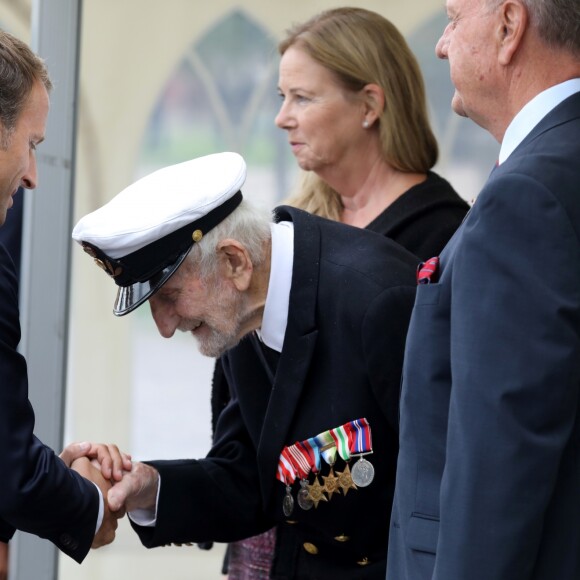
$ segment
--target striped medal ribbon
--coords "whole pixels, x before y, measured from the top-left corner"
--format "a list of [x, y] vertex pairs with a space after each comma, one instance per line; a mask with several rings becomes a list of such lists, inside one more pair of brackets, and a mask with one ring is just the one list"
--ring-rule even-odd
[[349, 429], [351, 433], [350, 442], [350, 450], [352, 457], [360, 457], [352, 468], [351, 474], [353, 482], [359, 487], [366, 487], [372, 483], [375, 471], [373, 465], [364, 456], [372, 453], [372, 443], [370, 426], [366, 418], [362, 418], [350, 422]]
[[303, 442], [297, 442], [289, 447], [288, 447], [293, 466], [294, 466], [300, 478], [300, 483], [301, 489], [298, 491], [297, 498], [298, 505], [304, 510], [309, 510], [314, 506], [313, 502], [309, 497], [307, 486], [308, 486], [308, 476], [313, 466], [314, 457], [309, 448], [305, 446]]
[[316, 436], [315, 439], [321, 455], [323, 459], [330, 467], [329, 474], [326, 476], [322, 476], [323, 482], [324, 482], [323, 489], [327, 495], [328, 499], [332, 499], [333, 494], [339, 492], [338, 479], [334, 473], [334, 465], [336, 461], [337, 449], [334, 439], [329, 431], [326, 431]]
[[307, 488], [308, 499], [312, 502], [315, 508], [317, 508], [320, 501], [328, 502], [328, 498], [324, 494], [325, 488], [321, 485], [317, 474], [319, 473], [321, 464], [321, 452], [315, 436], [304, 441], [300, 444], [304, 449], [308, 451], [309, 455], [313, 461], [311, 470], [314, 475], [314, 480]]
[[285, 484], [286, 488], [286, 492], [283, 501], [283, 512], [286, 517], [290, 517], [294, 508], [294, 499], [291, 492], [291, 485], [296, 480], [297, 475], [292, 463], [288, 447], [284, 447], [279, 457], [278, 468], [276, 476], [278, 480]]
[[350, 472], [350, 468], [348, 463], [350, 459], [350, 440], [351, 433], [349, 427], [350, 423], [346, 424], [331, 430], [330, 433], [334, 441], [340, 456], [346, 463], [344, 470], [341, 472], [335, 472], [338, 479], [338, 484], [345, 496], [350, 489], [357, 489]]

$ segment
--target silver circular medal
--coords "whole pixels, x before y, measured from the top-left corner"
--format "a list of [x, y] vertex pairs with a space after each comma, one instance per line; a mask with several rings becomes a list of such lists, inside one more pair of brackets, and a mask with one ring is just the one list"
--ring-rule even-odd
[[306, 487], [308, 483], [307, 481], [303, 480], [300, 482], [301, 488], [297, 495], [298, 506], [299, 505], [301, 509], [306, 510], [310, 510], [314, 504], [312, 500], [309, 496], [308, 490]]
[[359, 487], [365, 487], [371, 484], [374, 478], [374, 468], [372, 464], [363, 457], [361, 457], [355, 464], [352, 468], [351, 472], [351, 476], [354, 483]]
[[290, 517], [293, 511], [294, 507], [294, 499], [291, 494], [290, 487], [287, 487], [287, 490], [283, 500], [283, 512], [286, 517]]

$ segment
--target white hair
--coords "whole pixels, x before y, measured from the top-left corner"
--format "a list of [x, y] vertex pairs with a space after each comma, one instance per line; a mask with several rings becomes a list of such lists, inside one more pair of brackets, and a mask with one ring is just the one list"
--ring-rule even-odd
[[216, 274], [218, 264], [217, 258], [217, 247], [220, 241], [229, 238], [234, 239], [241, 243], [247, 250], [254, 267], [259, 267], [264, 261], [266, 257], [266, 242], [271, 238], [271, 231], [270, 226], [273, 221], [273, 217], [271, 212], [253, 205], [243, 199], [239, 206], [217, 226], [204, 235], [202, 239], [192, 247], [187, 259], [202, 279], [206, 279]]

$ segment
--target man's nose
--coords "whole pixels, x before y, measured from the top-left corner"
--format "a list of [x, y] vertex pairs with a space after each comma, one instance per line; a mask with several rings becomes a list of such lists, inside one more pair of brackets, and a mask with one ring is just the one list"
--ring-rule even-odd
[[37, 186], [37, 166], [36, 157], [33, 150], [31, 151], [28, 169], [21, 179], [21, 186], [27, 189], [35, 189]]
[[435, 48], [436, 56], [440, 59], [447, 59], [448, 37], [449, 24], [445, 29], [443, 33], [437, 43]]
[[179, 321], [179, 316], [176, 315], [172, 308], [162, 304], [153, 296], [149, 301], [152, 316], [160, 334], [165, 338], [171, 338], [178, 327]]

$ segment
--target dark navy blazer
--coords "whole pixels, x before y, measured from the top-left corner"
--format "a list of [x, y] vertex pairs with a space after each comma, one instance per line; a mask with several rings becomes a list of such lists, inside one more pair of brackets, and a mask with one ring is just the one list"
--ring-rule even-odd
[[[278, 219], [294, 222], [294, 260], [287, 329], [273, 387], [253, 341], [249, 336], [223, 356], [224, 370], [232, 392], [232, 400], [220, 415], [216, 429], [214, 446], [206, 459], [154, 463], [162, 475], [156, 528], [137, 528], [142, 542], [150, 547], [172, 542], [231, 541], [258, 534], [278, 524], [278, 537], [283, 539], [284, 549], [273, 562], [273, 578], [348, 578], [385, 579], [388, 519], [392, 500], [397, 449], [398, 402], [404, 341], [415, 292], [415, 272], [418, 259], [384, 236], [316, 217], [297, 209], [284, 207], [277, 210]], [[339, 495], [307, 512], [296, 507], [291, 518], [285, 518], [282, 509], [285, 486], [276, 479], [278, 459], [282, 448], [364, 416], [371, 424], [374, 453], [371, 458], [377, 473], [371, 486]], [[335, 470], [342, 471], [345, 463], [338, 459]]]
[[493, 172], [463, 224], [442, 253], [439, 283], [419, 286], [408, 336], [401, 401], [400, 450], [388, 556], [388, 580], [578, 580], [580, 574], [580, 94], [573, 95], [548, 114], [502, 165]]
[[27, 366], [24, 359], [17, 351], [20, 335], [17, 282], [13, 263], [5, 248], [0, 243], [0, 541], [7, 541], [19, 529], [50, 540], [61, 550], [79, 562], [86, 556], [94, 539], [99, 503], [98, 491], [93, 484], [65, 466], [52, 450], [41, 443], [34, 435], [34, 415], [28, 396]]

